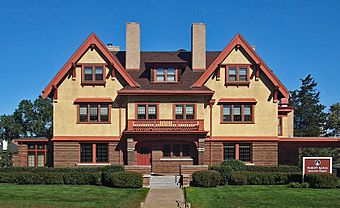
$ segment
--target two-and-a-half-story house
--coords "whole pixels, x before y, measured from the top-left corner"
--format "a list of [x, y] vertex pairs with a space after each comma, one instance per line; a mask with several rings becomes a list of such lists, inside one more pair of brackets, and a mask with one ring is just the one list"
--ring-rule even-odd
[[162, 52], [148, 52], [140, 50], [140, 23], [126, 23], [126, 51], [119, 51], [118, 47], [103, 44], [93, 32], [65, 64], [44, 90], [42, 94], [43, 99], [49, 97], [53, 99], [53, 137], [50, 141], [44, 138], [28, 139], [18, 139], [19, 151], [15, 164], [21, 166], [43, 166], [49, 163], [55, 167], [73, 167], [118, 164], [145, 172], [163, 174], [178, 174], [182, 166], [193, 170], [197, 167], [219, 163], [224, 160], [233, 159], [244, 161], [246, 164], [275, 166], [279, 163], [296, 163], [298, 147], [303, 143], [312, 146], [320, 142], [321, 146], [325, 143], [339, 146], [339, 139], [327, 139], [293, 138], [293, 108], [288, 106], [289, 91], [241, 35], [237, 34], [222, 51], [206, 51], [206, 24], [195, 22], [192, 26], [192, 51], [183, 50]]

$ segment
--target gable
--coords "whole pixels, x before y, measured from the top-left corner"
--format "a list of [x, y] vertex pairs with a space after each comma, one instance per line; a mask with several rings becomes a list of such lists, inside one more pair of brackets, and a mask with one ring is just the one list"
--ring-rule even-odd
[[241, 58], [236, 56], [237, 53], [234, 53], [235, 49], [241, 47], [245, 52], [254, 62], [256, 67], [263, 72], [277, 89], [281, 93], [283, 97], [288, 98], [289, 96], [289, 92], [285, 86], [281, 82], [272, 71], [258, 55], [244, 38], [238, 33], [233, 39], [224, 49], [218, 56], [209, 66], [202, 76], [191, 86], [194, 87], [202, 87], [205, 83], [211, 76], [228, 57], [228, 56], [232, 54], [230, 60], [235, 61]]
[[[117, 59], [111, 53], [107, 48], [99, 39], [93, 32], [89, 36], [65, 64], [62, 68], [57, 74], [45, 88], [42, 93], [42, 98], [44, 99], [49, 96], [52, 92], [56, 93], [58, 87], [62, 81], [67, 75], [70, 70], [74, 69], [76, 63], [80, 60], [87, 51], [95, 49], [103, 55], [108, 61], [111, 66], [117, 70], [117, 71], [128, 84], [129, 86], [134, 87], [140, 87], [131, 77], [126, 71]], [[99, 58], [93, 53], [88, 53], [88, 58], [95, 60]]]
[[240, 50], [236, 50], [236, 48], [234, 48], [227, 57], [223, 60], [221, 64], [223, 65], [230, 64], [251, 64], [251, 62], [244, 56]]

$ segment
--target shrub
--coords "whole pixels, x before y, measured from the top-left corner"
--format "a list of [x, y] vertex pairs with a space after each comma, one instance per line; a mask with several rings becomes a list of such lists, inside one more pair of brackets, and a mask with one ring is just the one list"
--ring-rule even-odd
[[239, 185], [246, 185], [244, 184], [253, 185], [268, 185], [283, 184], [287, 184], [290, 182], [300, 182], [301, 180], [301, 173], [287, 173], [257, 172], [237, 171], [232, 173], [230, 177], [230, 184]]
[[309, 183], [312, 188], [336, 188], [338, 182], [338, 178], [337, 177], [333, 175], [319, 174], [310, 174], [304, 176], [304, 180]]
[[300, 187], [303, 188], [309, 188], [310, 186], [310, 184], [306, 182], [304, 182], [300, 184]]
[[212, 170], [209, 170], [205, 171], [197, 171], [193, 173], [192, 178], [192, 184], [193, 186], [206, 187], [216, 187], [219, 183], [220, 185], [221, 178], [220, 173], [216, 171]]
[[103, 185], [111, 187], [131, 188], [139, 188], [143, 186], [143, 178], [141, 173], [133, 172], [116, 172], [112, 173], [108, 172], [104, 172], [102, 173], [103, 181]]
[[100, 172], [104, 171], [113, 172], [120, 172], [124, 171], [124, 167], [117, 165], [109, 165], [111, 166], [93, 167], [84, 167], [64, 168], [60, 168], [40, 167], [36, 167], [38, 168], [32, 167], [10, 167], [0, 168], [0, 172], [40, 172], [38, 173], [45, 172], [62, 172], [60, 173], [69, 172], [87, 172], [85, 173], [92, 172]]
[[100, 172], [95, 173], [91, 172], [87, 173], [83, 172], [68, 172], [70, 173], [65, 172], [67, 173], [62, 173], [64, 184], [83, 185], [101, 185], [101, 174]]
[[220, 184], [223, 185], [228, 185], [228, 183], [230, 176], [232, 172], [232, 168], [229, 166], [224, 165], [220, 165], [218, 166], [212, 166], [211, 165], [210, 170], [214, 170], [220, 173], [221, 179], [221, 180]]
[[247, 178], [245, 174], [243, 173], [245, 172], [233, 172], [230, 176], [230, 178], [229, 183], [233, 185], [246, 185], [247, 183]]
[[16, 177], [12, 175], [14, 174], [12, 173], [4, 172], [0, 172], [0, 183], [16, 183]]
[[234, 171], [242, 171], [246, 170], [246, 166], [244, 162], [237, 160], [225, 160], [227, 161], [223, 161], [221, 164], [221, 166], [227, 166], [232, 167], [230, 168]]
[[301, 184], [297, 182], [290, 182], [288, 185], [289, 188], [300, 188], [301, 186]]
[[281, 166], [246, 166], [245, 169], [246, 171], [253, 172], [291, 172], [289, 173], [295, 172], [299, 172], [301, 171], [299, 167], [297, 166], [279, 165]]

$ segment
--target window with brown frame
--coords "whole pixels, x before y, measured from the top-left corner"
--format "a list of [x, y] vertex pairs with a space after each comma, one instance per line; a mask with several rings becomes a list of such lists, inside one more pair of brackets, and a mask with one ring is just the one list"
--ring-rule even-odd
[[180, 119], [178, 120], [185, 119], [190, 120], [195, 119], [195, 105], [193, 104], [175, 104], [174, 111], [175, 109], [175, 119]]
[[254, 121], [254, 104], [225, 104], [221, 105], [221, 123], [253, 123]]
[[163, 156], [164, 157], [190, 157], [190, 145], [188, 144], [181, 144], [176, 143], [172, 144], [163, 144], [163, 150], [162, 148]]
[[104, 84], [105, 82], [105, 65], [83, 65], [82, 70], [82, 84]]
[[226, 84], [231, 84], [236, 83], [234, 84], [241, 83], [249, 83], [249, 66], [247, 65], [231, 65], [226, 67]]
[[178, 80], [178, 69], [177, 69], [174, 67], [158, 67], [153, 70], [153, 78], [154, 82], [177, 82]]
[[[235, 144], [228, 143], [224, 144], [224, 160], [233, 160], [237, 158], [238, 158], [238, 160], [245, 162], [250, 162], [252, 161], [251, 144], [243, 144], [245, 143]], [[237, 150], [238, 147], [238, 152]], [[239, 155], [236, 155], [237, 154]]]
[[107, 103], [81, 103], [79, 104], [78, 105], [78, 123], [110, 123], [110, 109], [111, 105]]
[[108, 144], [106, 143], [100, 143], [96, 144], [88, 143], [84, 143], [80, 144], [80, 160], [79, 158], [80, 163], [107, 163], [108, 161]]
[[27, 149], [28, 149], [27, 160], [27, 166], [30, 167], [41, 167], [45, 166], [46, 160], [46, 151], [47, 153], [46, 145], [44, 144], [28, 144]]
[[245, 162], [251, 162], [251, 145], [249, 144], [239, 144], [239, 160]]
[[158, 117], [157, 104], [138, 104], [137, 107], [137, 119], [157, 119]]

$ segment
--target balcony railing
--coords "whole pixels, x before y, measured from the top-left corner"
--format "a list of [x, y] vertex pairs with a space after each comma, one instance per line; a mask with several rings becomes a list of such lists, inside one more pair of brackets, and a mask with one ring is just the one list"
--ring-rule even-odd
[[204, 120], [202, 119], [182, 120], [160, 119], [152, 119], [144, 120], [134, 119], [130, 119], [132, 120], [128, 120], [128, 131], [143, 132], [191, 132], [204, 131]]

